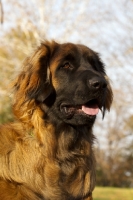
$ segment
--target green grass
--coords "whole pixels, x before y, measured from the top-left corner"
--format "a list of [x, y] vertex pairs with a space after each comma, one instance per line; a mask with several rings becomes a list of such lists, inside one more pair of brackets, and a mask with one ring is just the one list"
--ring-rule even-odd
[[124, 188], [120, 188], [106, 187], [96, 187], [93, 192], [93, 199], [96, 200], [133, 200], [133, 189]]

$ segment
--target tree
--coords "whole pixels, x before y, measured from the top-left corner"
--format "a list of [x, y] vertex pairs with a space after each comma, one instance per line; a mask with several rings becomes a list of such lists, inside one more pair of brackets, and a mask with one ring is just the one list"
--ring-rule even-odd
[[106, 140], [104, 137], [104, 142], [97, 149], [96, 156], [97, 154], [97, 182], [99, 185], [123, 187], [132, 186], [133, 182], [132, 178], [133, 176], [133, 140], [132, 136], [133, 130], [132, 125], [133, 121], [132, 116], [128, 117], [129, 115], [126, 111], [126, 107], [123, 106], [126, 101], [124, 103], [123, 100], [123, 93], [124, 92], [116, 90], [118, 91], [114, 91], [115, 94], [115, 92], [120, 95], [119, 96], [119, 102], [115, 101], [113, 107], [113, 112], [112, 114], [106, 121], [104, 129], [108, 129], [108, 132], [106, 136]]

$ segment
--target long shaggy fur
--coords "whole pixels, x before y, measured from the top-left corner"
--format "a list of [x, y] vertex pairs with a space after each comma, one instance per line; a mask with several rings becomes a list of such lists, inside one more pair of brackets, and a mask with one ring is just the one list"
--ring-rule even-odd
[[[109, 110], [112, 102], [112, 92], [107, 75], [105, 73], [104, 67], [97, 53], [82, 45], [76, 45], [69, 43], [63, 44], [59, 44], [55, 42], [43, 42], [30, 57], [26, 58], [23, 64], [22, 71], [14, 82], [13, 112], [16, 118], [16, 122], [0, 126], [0, 199], [3, 200], [80, 200], [91, 200], [93, 191], [95, 184], [95, 160], [92, 147], [94, 138], [92, 130], [94, 119], [78, 116], [73, 113], [68, 113], [70, 118], [60, 111], [58, 106], [61, 101], [66, 98], [65, 102], [70, 100], [74, 104], [80, 104], [81, 100], [88, 101], [94, 97], [99, 99], [100, 108], [104, 113], [106, 109]], [[102, 88], [100, 92], [93, 92], [84, 82], [86, 78], [86, 73], [84, 73], [82, 78], [80, 73], [68, 65], [68, 61], [73, 62], [72, 66], [78, 66], [80, 70], [79, 62], [81, 65], [81, 72], [83, 71], [82, 66], [86, 67], [86, 61], [89, 57], [89, 66], [91, 66], [89, 70], [101, 77], [106, 81], [106, 88]], [[64, 66], [64, 59], [68, 60], [67, 61]], [[82, 79], [77, 82], [78, 77]]]

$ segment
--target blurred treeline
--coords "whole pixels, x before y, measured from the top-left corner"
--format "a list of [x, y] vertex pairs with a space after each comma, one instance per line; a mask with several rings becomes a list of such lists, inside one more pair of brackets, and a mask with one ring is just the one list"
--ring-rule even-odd
[[2, 1], [0, 0], [1, 12], [0, 52], [0, 123], [4, 123], [14, 120], [11, 109], [11, 104], [13, 100], [12, 89], [11, 91], [10, 84], [14, 78], [21, 69], [21, 65], [24, 59], [38, 43], [42, 39], [54, 39], [62, 42], [69, 41], [86, 44], [95, 50], [101, 53], [105, 63], [107, 63], [106, 68], [112, 83], [114, 94], [114, 102], [110, 114], [106, 114], [104, 121], [102, 121], [100, 115], [98, 118], [95, 133], [97, 139], [95, 144], [97, 163], [97, 184], [102, 186], [133, 187], [133, 109], [132, 105], [133, 93], [133, 83], [132, 79], [133, 75], [133, 71], [132, 67], [133, 61], [133, 1], [131, 0], [126, 1], [122, 0], [116, 0], [114, 6], [111, 0], [101, 2], [97, 0], [86, 0], [82, 3], [80, 0], [70, 1], [61, 0], [55, 1], [42, 0], [18, 1], [12, 0], [9, 2], [8, 0]]

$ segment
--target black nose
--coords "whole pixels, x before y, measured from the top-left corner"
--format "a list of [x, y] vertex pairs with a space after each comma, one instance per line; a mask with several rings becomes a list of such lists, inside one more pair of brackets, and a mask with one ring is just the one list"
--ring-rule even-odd
[[99, 89], [106, 88], [107, 87], [107, 83], [105, 79], [98, 77], [93, 77], [93, 78], [89, 80], [89, 84], [92, 89]]

